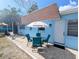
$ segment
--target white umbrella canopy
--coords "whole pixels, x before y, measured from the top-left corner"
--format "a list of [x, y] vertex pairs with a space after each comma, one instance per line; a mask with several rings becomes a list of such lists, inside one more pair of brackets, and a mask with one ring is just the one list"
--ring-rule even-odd
[[40, 21], [35, 21], [37, 22], [33, 22], [27, 25], [27, 27], [38, 27], [36, 28], [45, 27], [43, 28], [48, 27], [48, 24], [45, 23]]
[[9, 24], [4, 23], [0, 23], [0, 25], [8, 26], [7, 25]]

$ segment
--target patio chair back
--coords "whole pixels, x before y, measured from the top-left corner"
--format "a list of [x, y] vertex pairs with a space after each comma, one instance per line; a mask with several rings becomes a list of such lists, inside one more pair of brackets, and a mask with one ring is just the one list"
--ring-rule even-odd
[[38, 37], [41, 37], [41, 33], [36, 33], [37, 38]]
[[32, 46], [35, 47], [41, 47], [42, 46], [41, 37], [34, 37], [33, 39]]
[[30, 36], [29, 34], [24, 35], [26, 36], [28, 41], [31, 41]]
[[47, 39], [46, 39], [47, 41], [47, 43], [50, 37], [50, 35], [48, 35]]
[[42, 41], [44, 42], [48, 42], [48, 41], [50, 37], [50, 35], [48, 35], [46, 39]]

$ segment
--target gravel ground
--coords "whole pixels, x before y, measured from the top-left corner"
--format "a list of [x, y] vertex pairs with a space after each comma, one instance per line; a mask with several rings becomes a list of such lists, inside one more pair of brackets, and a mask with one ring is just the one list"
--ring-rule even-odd
[[45, 59], [76, 59], [76, 55], [67, 50], [65, 50], [52, 46], [49, 48], [44, 49], [44, 52], [42, 53], [38, 53], [41, 55], [45, 57]]
[[32, 59], [29, 55], [25, 53], [14, 45], [13, 43], [9, 41], [4, 37], [0, 37], [0, 59]]

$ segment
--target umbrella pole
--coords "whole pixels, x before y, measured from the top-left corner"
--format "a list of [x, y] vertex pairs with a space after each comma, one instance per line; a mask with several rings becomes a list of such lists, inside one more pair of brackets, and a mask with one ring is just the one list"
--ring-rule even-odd
[[13, 21], [12, 24], [12, 32], [14, 32], [13, 25]]
[[38, 32], [39, 34], [39, 29]]
[[7, 26], [7, 34], [8, 32], [8, 24]]
[[39, 32], [39, 27], [38, 29], [38, 34]]

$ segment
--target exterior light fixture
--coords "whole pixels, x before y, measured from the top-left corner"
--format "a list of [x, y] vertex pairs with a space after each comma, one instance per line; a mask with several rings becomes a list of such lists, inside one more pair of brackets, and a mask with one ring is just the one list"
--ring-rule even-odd
[[49, 24], [49, 27], [52, 27], [52, 24]]

